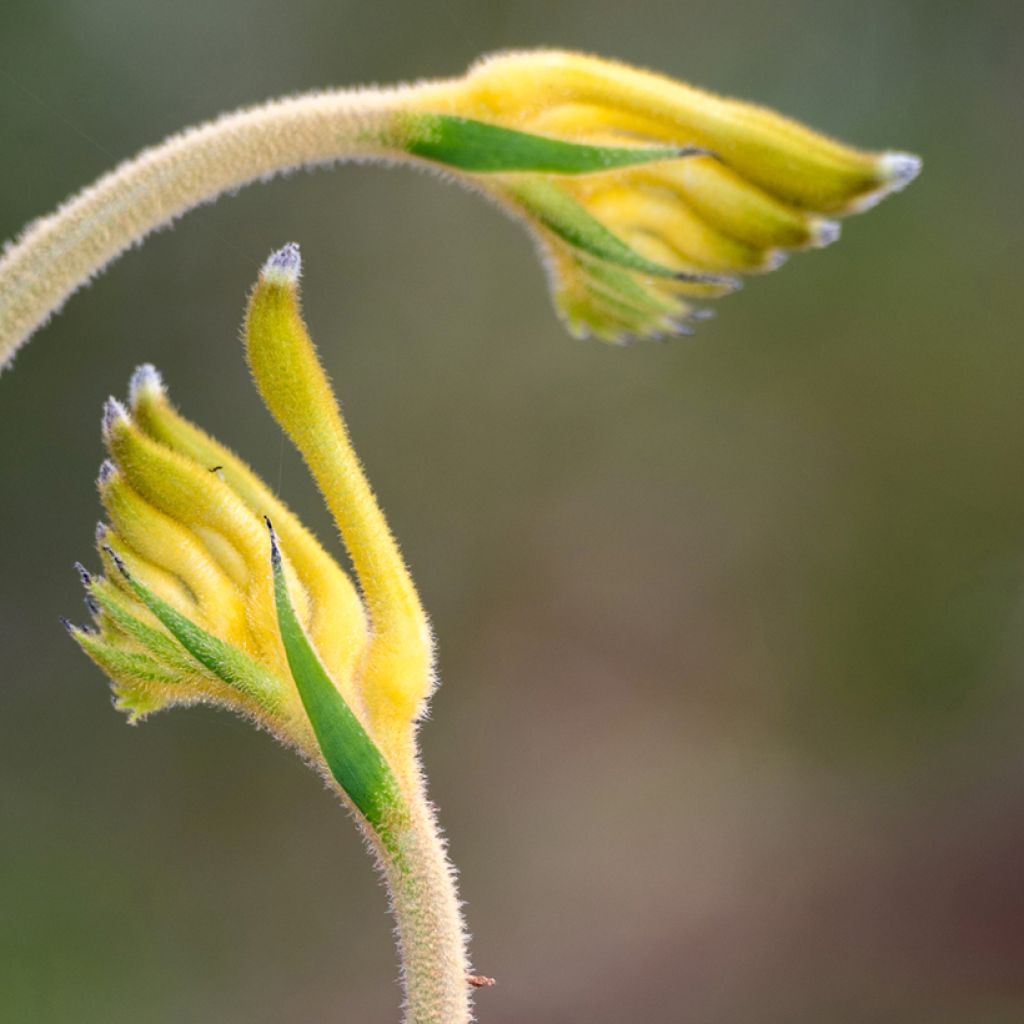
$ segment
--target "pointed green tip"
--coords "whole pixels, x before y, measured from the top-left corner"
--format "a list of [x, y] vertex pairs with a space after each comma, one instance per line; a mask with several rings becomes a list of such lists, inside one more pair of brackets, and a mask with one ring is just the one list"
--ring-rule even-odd
[[639, 147], [605, 146], [576, 143], [520, 131], [472, 119], [443, 114], [404, 114], [399, 121], [400, 146], [410, 153], [463, 171], [479, 173], [526, 172], [578, 175], [629, 167], [652, 162], [699, 155], [716, 155], [703, 148], [672, 146]]
[[263, 518], [268, 530], [271, 548], [271, 561], [272, 569], [276, 575], [281, 569], [281, 559], [280, 550], [276, 534], [271, 520], [268, 515], [264, 515]]
[[385, 758], [337, 689], [304, 631], [291, 602], [277, 541], [269, 518], [265, 517], [270, 536], [274, 589], [279, 629], [289, 668], [326, 765], [333, 777], [370, 824], [381, 834], [400, 803], [397, 782]]

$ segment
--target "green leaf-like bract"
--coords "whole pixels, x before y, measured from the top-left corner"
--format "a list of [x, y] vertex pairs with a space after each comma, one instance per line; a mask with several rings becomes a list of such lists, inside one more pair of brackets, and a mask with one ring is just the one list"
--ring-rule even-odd
[[652, 276], [671, 279], [722, 282], [722, 278], [711, 275], [697, 275], [679, 271], [644, 257], [607, 228], [570, 195], [553, 182], [542, 179], [532, 179], [510, 186], [510, 192], [540, 223], [573, 247], [604, 261]]
[[274, 587], [279, 630], [292, 675], [325, 761], [334, 778], [378, 834], [386, 838], [387, 827], [400, 803], [397, 782], [382, 754], [338, 691], [306, 636], [291, 604], [278, 548], [271, 528]]
[[120, 599], [118, 589], [110, 582], [102, 578], [93, 578], [88, 585], [88, 590], [103, 611], [117, 627], [148, 650], [151, 655], [164, 664], [188, 671], [200, 671], [201, 667], [173, 637], [141, 620], [130, 612]]
[[437, 114], [408, 114], [400, 119], [404, 147], [407, 152], [465, 171], [485, 173], [520, 172], [583, 174], [631, 166], [706, 152], [689, 147], [611, 147], [573, 143], [456, 116]]
[[110, 551], [120, 569], [139, 598], [188, 652], [203, 666], [224, 682], [250, 697], [267, 711], [276, 711], [280, 707], [281, 685], [275, 678], [241, 651], [198, 626], [146, 587], [127, 571], [120, 559]]

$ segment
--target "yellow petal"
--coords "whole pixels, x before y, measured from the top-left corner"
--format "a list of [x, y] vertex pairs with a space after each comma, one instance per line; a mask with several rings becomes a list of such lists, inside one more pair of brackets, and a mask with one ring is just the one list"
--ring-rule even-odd
[[192, 532], [140, 497], [130, 486], [122, 475], [114, 469], [100, 474], [100, 495], [113, 527], [124, 541], [141, 559], [173, 576], [187, 587], [197, 604], [208, 629], [243, 649], [252, 649], [252, 643], [246, 626], [244, 597], [227, 574], [211, 557], [208, 550]]
[[306, 460], [342, 535], [361, 585], [370, 626], [370, 638], [359, 686], [370, 718], [371, 732], [400, 772], [411, 763], [411, 724], [432, 687], [432, 642], [428, 622], [407, 569], [349, 439], [341, 413], [301, 316], [298, 294], [300, 260], [297, 246], [291, 245], [274, 254], [266, 264], [251, 297], [246, 320], [246, 348], [250, 369], [264, 402]]
[[266, 516], [272, 520], [285, 558], [289, 561], [309, 597], [308, 624], [315, 647], [350, 706], [357, 712], [363, 702], [349, 683], [362, 656], [367, 630], [362, 602], [350, 579], [294, 514], [237, 455], [182, 416], [173, 408], [155, 368], [143, 365], [134, 373], [129, 395], [132, 417], [145, 434], [200, 466], [216, 468], [217, 474], [259, 520]]
[[665, 76], [611, 61], [564, 51], [533, 51], [485, 57], [466, 77], [460, 113], [468, 111], [517, 126], [528, 124], [546, 111], [565, 105], [604, 110], [604, 127], [613, 127], [618, 116], [653, 140], [683, 145], [696, 144], [714, 151], [726, 165], [770, 193], [801, 208], [833, 213], [850, 212], [904, 185], [915, 176], [921, 163], [910, 154], [866, 151], [847, 146], [764, 107], [711, 94]]

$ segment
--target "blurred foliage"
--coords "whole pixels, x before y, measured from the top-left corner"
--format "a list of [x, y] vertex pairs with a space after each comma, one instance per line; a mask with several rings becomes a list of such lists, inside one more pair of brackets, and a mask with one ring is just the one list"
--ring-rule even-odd
[[246, 288], [267, 252], [293, 236], [304, 245], [306, 309], [365, 461], [436, 623], [444, 683], [423, 733], [426, 761], [461, 872], [478, 968], [500, 980], [479, 998], [482, 1021], [653, 1021], [1010, 1024], [1024, 1013], [1022, 666], [1024, 662], [1024, 351], [1016, 267], [1021, 246], [1020, 4], [906, 0], [649, 3], [323, 3], [132, 4], [124, 0], [7, 0], [0, 15], [0, 234], [8, 236], [138, 147], [226, 108], [303, 88], [456, 73], [481, 51], [545, 43], [607, 54], [772, 106], [855, 144], [921, 152], [926, 170], [910, 190], [846, 225], [844, 241], [750, 285], [689, 341], [620, 351], [564, 337], [525, 237], [494, 210], [425, 176], [361, 167], [290, 177], [198, 211], [125, 258], [46, 327], [0, 381], [3, 684], [0, 693], [0, 1016], [32, 1022], [383, 1020], [398, 1016], [387, 918], [353, 830], [291, 756], [221, 714], [188, 711], [131, 731], [56, 622], [81, 600], [72, 562], [91, 551], [101, 402], [143, 360], [158, 364], [186, 414], [240, 451], [328, 541], [327, 515], [245, 379], [238, 334]]

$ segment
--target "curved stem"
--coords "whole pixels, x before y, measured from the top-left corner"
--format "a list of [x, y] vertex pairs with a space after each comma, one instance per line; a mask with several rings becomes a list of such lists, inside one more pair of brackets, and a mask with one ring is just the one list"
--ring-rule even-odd
[[384, 874], [391, 898], [405, 994], [405, 1024], [468, 1024], [472, 1019], [466, 937], [455, 886], [455, 872], [450, 863], [431, 806], [419, 786], [412, 797], [409, 817], [377, 841], [383, 844], [381, 855]]
[[247, 184], [295, 168], [353, 159], [388, 159], [415, 163], [415, 158], [388, 141], [388, 128], [395, 114], [433, 100], [442, 101], [452, 82], [438, 81], [385, 89], [338, 90], [294, 97], [231, 113], [171, 137], [112, 170], [46, 217], [34, 222], [0, 259], [0, 371], [9, 364], [18, 348], [75, 292], [127, 248], [194, 207]]

